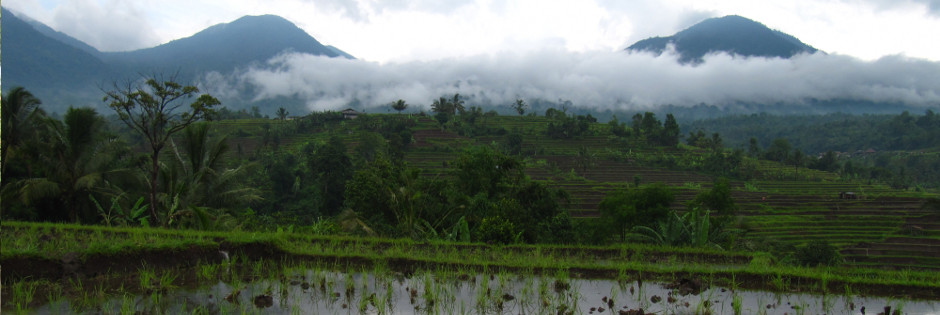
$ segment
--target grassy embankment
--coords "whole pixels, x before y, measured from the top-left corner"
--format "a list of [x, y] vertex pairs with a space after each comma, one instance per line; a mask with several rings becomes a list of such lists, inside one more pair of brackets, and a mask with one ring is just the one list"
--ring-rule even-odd
[[[382, 266], [407, 274], [422, 270], [460, 270], [468, 272], [509, 272], [524, 275], [552, 275], [562, 271], [574, 277], [622, 280], [645, 280], [671, 282], [684, 278], [699, 279], [715, 285], [788, 292], [845, 293], [879, 296], [935, 298], [940, 289], [940, 274], [926, 271], [896, 271], [856, 268], [807, 268], [773, 265], [765, 254], [685, 248], [667, 248], [634, 244], [594, 247], [590, 246], [530, 245], [495, 246], [482, 244], [435, 242], [422, 243], [409, 240], [305, 235], [296, 233], [212, 232], [170, 230], [150, 228], [116, 228], [62, 224], [2, 222], [2, 256], [5, 301], [25, 294], [22, 288], [31, 288], [36, 292], [49, 292], [49, 287], [61, 287], [59, 280], [77, 282], [86, 281], [85, 285], [124, 289], [125, 285], [105, 285], [95, 281], [103, 276], [113, 282], [116, 274], [123, 274], [122, 279], [136, 281], [143, 277], [156, 282], [168, 270], [200, 270], [203, 266], [223, 263], [221, 251], [225, 251], [234, 264], [246, 266], [256, 261], [299, 262], [344, 271]], [[43, 301], [48, 294], [41, 294], [35, 301]]]

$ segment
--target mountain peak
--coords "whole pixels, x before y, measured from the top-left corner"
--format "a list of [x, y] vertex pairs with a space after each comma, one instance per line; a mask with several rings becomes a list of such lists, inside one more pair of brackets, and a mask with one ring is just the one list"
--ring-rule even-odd
[[178, 39], [156, 47], [129, 52], [105, 54], [105, 59], [116, 63], [149, 69], [170, 70], [179, 68], [194, 74], [215, 71], [223, 72], [232, 70], [233, 65], [243, 66], [256, 62], [262, 62], [284, 52], [295, 52], [330, 57], [347, 57], [325, 46], [293, 23], [282, 17], [274, 15], [261, 15], [257, 16], [245, 16], [231, 22], [214, 25], [189, 37]]
[[668, 45], [673, 44], [680, 57], [680, 62], [686, 63], [690, 62], [697, 63], [701, 62], [706, 54], [716, 52], [724, 52], [734, 55], [749, 57], [789, 58], [799, 53], [813, 53], [818, 50], [803, 43], [795, 37], [776, 30], [773, 30], [758, 22], [738, 15], [730, 15], [723, 17], [707, 19], [669, 37], [654, 37], [639, 41], [625, 49], [631, 51], [649, 51], [659, 54], [663, 53]]
[[270, 15], [247, 15], [228, 23], [217, 24], [208, 28], [204, 31], [214, 30], [219, 31], [226, 29], [257, 29], [260, 31], [270, 31], [272, 30], [283, 31], [287, 30], [292, 31], [303, 31], [293, 23], [283, 17], [269, 14]]
[[288, 20], [275, 15], [245, 16], [233, 21], [212, 26], [189, 37], [175, 40], [155, 47], [126, 52], [101, 52], [88, 45], [18, 13], [12, 13], [5, 7], [0, 7], [4, 37], [2, 52], [7, 66], [5, 87], [21, 85], [27, 87], [46, 104], [45, 108], [52, 112], [63, 112], [68, 105], [101, 106], [98, 86], [138, 74], [173, 74], [180, 82], [195, 82], [208, 72], [229, 73], [261, 64], [280, 54], [289, 53], [301, 53], [327, 57], [354, 58], [336, 47], [325, 46]]

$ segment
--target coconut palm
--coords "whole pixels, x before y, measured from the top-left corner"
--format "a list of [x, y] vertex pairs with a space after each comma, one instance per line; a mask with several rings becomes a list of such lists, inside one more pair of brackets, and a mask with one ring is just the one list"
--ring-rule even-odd
[[106, 194], [112, 192], [109, 177], [117, 176], [126, 170], [120, 167], [119, 155], [122, 144], [102, 137], [101, 126], [103, 121], [93, 108], [69, 108], [64, 117], [64, 122], [51, 119], [45, 119], [44, 153], [34, 157], [42, 167], [37, 173], [42, 173], [43, 177], [32, 177], [19, 180], [4, 188], [4, 192], [7, 196], [14, 195], [26, 206], [38, 206], [51, 211], [44, 213], [46, 220], [68, 220], [76, 222], [92, 222], [96, 218], [95, 207], [89, 196], [93, 194]]
[[399, 114], [408, 107], [408, 105], [404, 100], [400, 99], [398, 100], [392, 104], [392, 108], [398, 112]]
[[225, 159], [229, 149], [226, 137], [212, 139], [209, 135], [208, 125], [198, 123], [183, 130], [182, 146], [177, 146], [175, 141], [171, 141], [172, 158], [161, 172], [161, 183], [164, 193], [160, 194], [161, 203], [171, 206], [165, 219], [167, 225], [176, 223], [206, 229], [216, 229], [224, 226], [225, 221], [232, 218], [226, 213], [233, 209], [246, 206], [250, 202], [260, 200], [260, 193], [255, 187], [247, 187], [242, 179], [249, 168], [255, 164], [243, 164], [234, 168], [228, 168]]
[[460, 97], [459, 93], [457, 93], [450, 102], [452, 106], [451, 113], [454, 115], [455, 111], [460, 113], [461, 114], [465, 113], [464, 101], [460, 99]]
[[512, 107], [515, 109], [520, 116], [524, 114], [526, 109], [528, 106], [525, 102], [525, 101], [521, 99], [517, 99]]
[[44, 112], [40, 107], [41, 101], [33, 96], [29, 91], [22, 87], [14, 87], [2, 99], [2, 107], [0, 107], [2, 126], [2, 141], [0, 141], [0, 170], [3, 174], [7, 174], [7, 168], [9, 159], [15, 156], [14, 151], [25, 143], [27, 139], [35, 134], [35, 130], [37, 125], [41, 124], [41, 118], [45, 116]]
[[281, 107], [280, 106], [276, 112], [276, 114], [279, 120], [286, 120], [289, 114], [289, 113], [285, 108]]
[[454, 114], [454, 107], [445, 97], [441, 97], [433, 102], [431, 107], [432, 111], [439, 113]]

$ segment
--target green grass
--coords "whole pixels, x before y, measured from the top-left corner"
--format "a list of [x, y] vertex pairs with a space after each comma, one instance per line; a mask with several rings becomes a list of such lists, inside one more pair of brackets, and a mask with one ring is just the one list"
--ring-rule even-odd
[[[12, 244], [28, 245], [34, 248], [42, 248], [42, 243], [16, 241], [31, 231], [45, 230], [71, 236], [84, 241], [60, 242], [58, 250], [45, 254], [53, 257], [69, 252], [79, 252], [88, 255], [100, 254], [117, 255], [138, 250], [144, 244], [133, 242], [115, 242], [105, 252], [87, 244], [113, 242], [118, 234], [130, 239], [149, 237], [151, 248], [169, 249], [196, 244], [216, 249], [223, 242], [231, 246], [259, 244], [272, 247], [290, 257], [303, 261], [312, 261], [331, 266], [341, 266], [351, 264], [367, 267], [378, 265], [393, 267], [410, 266], [418, 269], [455, 268], [469, 270], [499, 270], [517, 273], [526, 272], [550, 274], [563, 271], [580, 276], [614, 279], [628, 275], [667, 279], [681, 273], [713, 277], [719, 282], [745, 277], [769, 280], [782, 277], [809, 290], [823, 281], [829, 284], [848, 285], [853, 287], [892, 286], [926, 287], [940, 289], [940, 274], [931, 272], [874, 270], [855, 268], [822, 269], [769, 265], [765, 259], [754, 259], [754, 254], [689, 248], [671, 248], [643, 245], [593, 246], [530, 245], [496, 246], [477, 244], [434, 242], [420, 243], [402, 239], [331, 237], [314, 236], [291, 233], [204, 232], [152, 229], [95, 227], [61, 224], [38, 224], [14, 222], [3, 222], [3, 259], [9, 258], [8, 249], [20, 253], [33, 253], [39, 249], [14, 248]], [[146, 271], [147, 277], [141, 277], [141, 287], [161, 288], [172, 287], [178, 274]], [[257, 274], [273, 269], [258, 265]], [[719, 262], [702, 262], [700, 257], [709, 257]], [[240, 261], [239, 253], [233, 253], [233, 260]]]

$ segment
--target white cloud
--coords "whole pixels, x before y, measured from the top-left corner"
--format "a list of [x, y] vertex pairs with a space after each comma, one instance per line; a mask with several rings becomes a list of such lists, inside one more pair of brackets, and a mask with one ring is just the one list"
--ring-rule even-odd
[[795, 36], [819, 49], [869, 60], [900, 53], [920, 58], [940, 60], [940, 47], [932, 39], [940, 25], [940, 0], [840, 0], [832, 1], [798, 0], [755, 1], [747, 0], [605, 0], [513, 1], [479, 0], [440, 1], [428, 0], [272, 0], [220, 0], [63, 0], [50, 7], [44, 0], [6, 0], [4, 4], [104, 50], [123, 50], [152, 46], [193, 34], [211, 25], [232, 21], [244, 15], [276, 14], [295, 23], [322, 42], [335, 46], [363, 59], [381, 62], [400, 62], [454, 58], [502, 52], [523, 53], [545, 49], [538, 45], [556, 45], [570, 51], [619, 50], [639, 40], [652, 36], [668, 36], [706, 17], [736, 14], [750, 18]]
[[160, 39], [150, 23], [146, 15], [134, 2], [113, 0], [107, 1], [81, 0], [71, 0], [63, 3], [53, 10], [52, 21], [52, 27], [99, 49], [103, 51], [117, 51], [147, 48]]
[[[940, 106], [940, 63], [900, 56], [891, 56], [872, 61], [864, 61], [844, 55], [801, 55], [792, 59], [734, 58], [724, 54], [706, 56], [706, 62], [697, 66], [679, 65], [671, 53], [660, 56], [614, 52], [573, 53], [560, 50], [522, 53], [508, 53], [424, 62], [420, 61], [382, 64], [357, 60], [334, 59], [300, 54], [286, 54], [270, 60], [266, 65], [235, 74], [228, 82], [232, 85], [252, 85], [257, 87], [256, 100], [281, 96], [295, 96], [307, 100], [310, 110], [338, 109], [354, 99], [361, 101], [364, 106], [381, 106], [397, 99], [404, 99], [413, 106], [428, 108], [431, 101], [439, 97], [459, 93], [470, 98], [470, 104], [507, 105], [517, 98], [552, 100], [570, 100], [577, 106], [631, 110], [652, 108], [664, 105], [692, 106], [703, 103], [724, 106], [741, 103], [800, 103], [806, 100], [852, 99], [879, 102], [903, 102], [915, 106]], [[215, 85], [214, 90], [225, 90], [224, 86]]]

